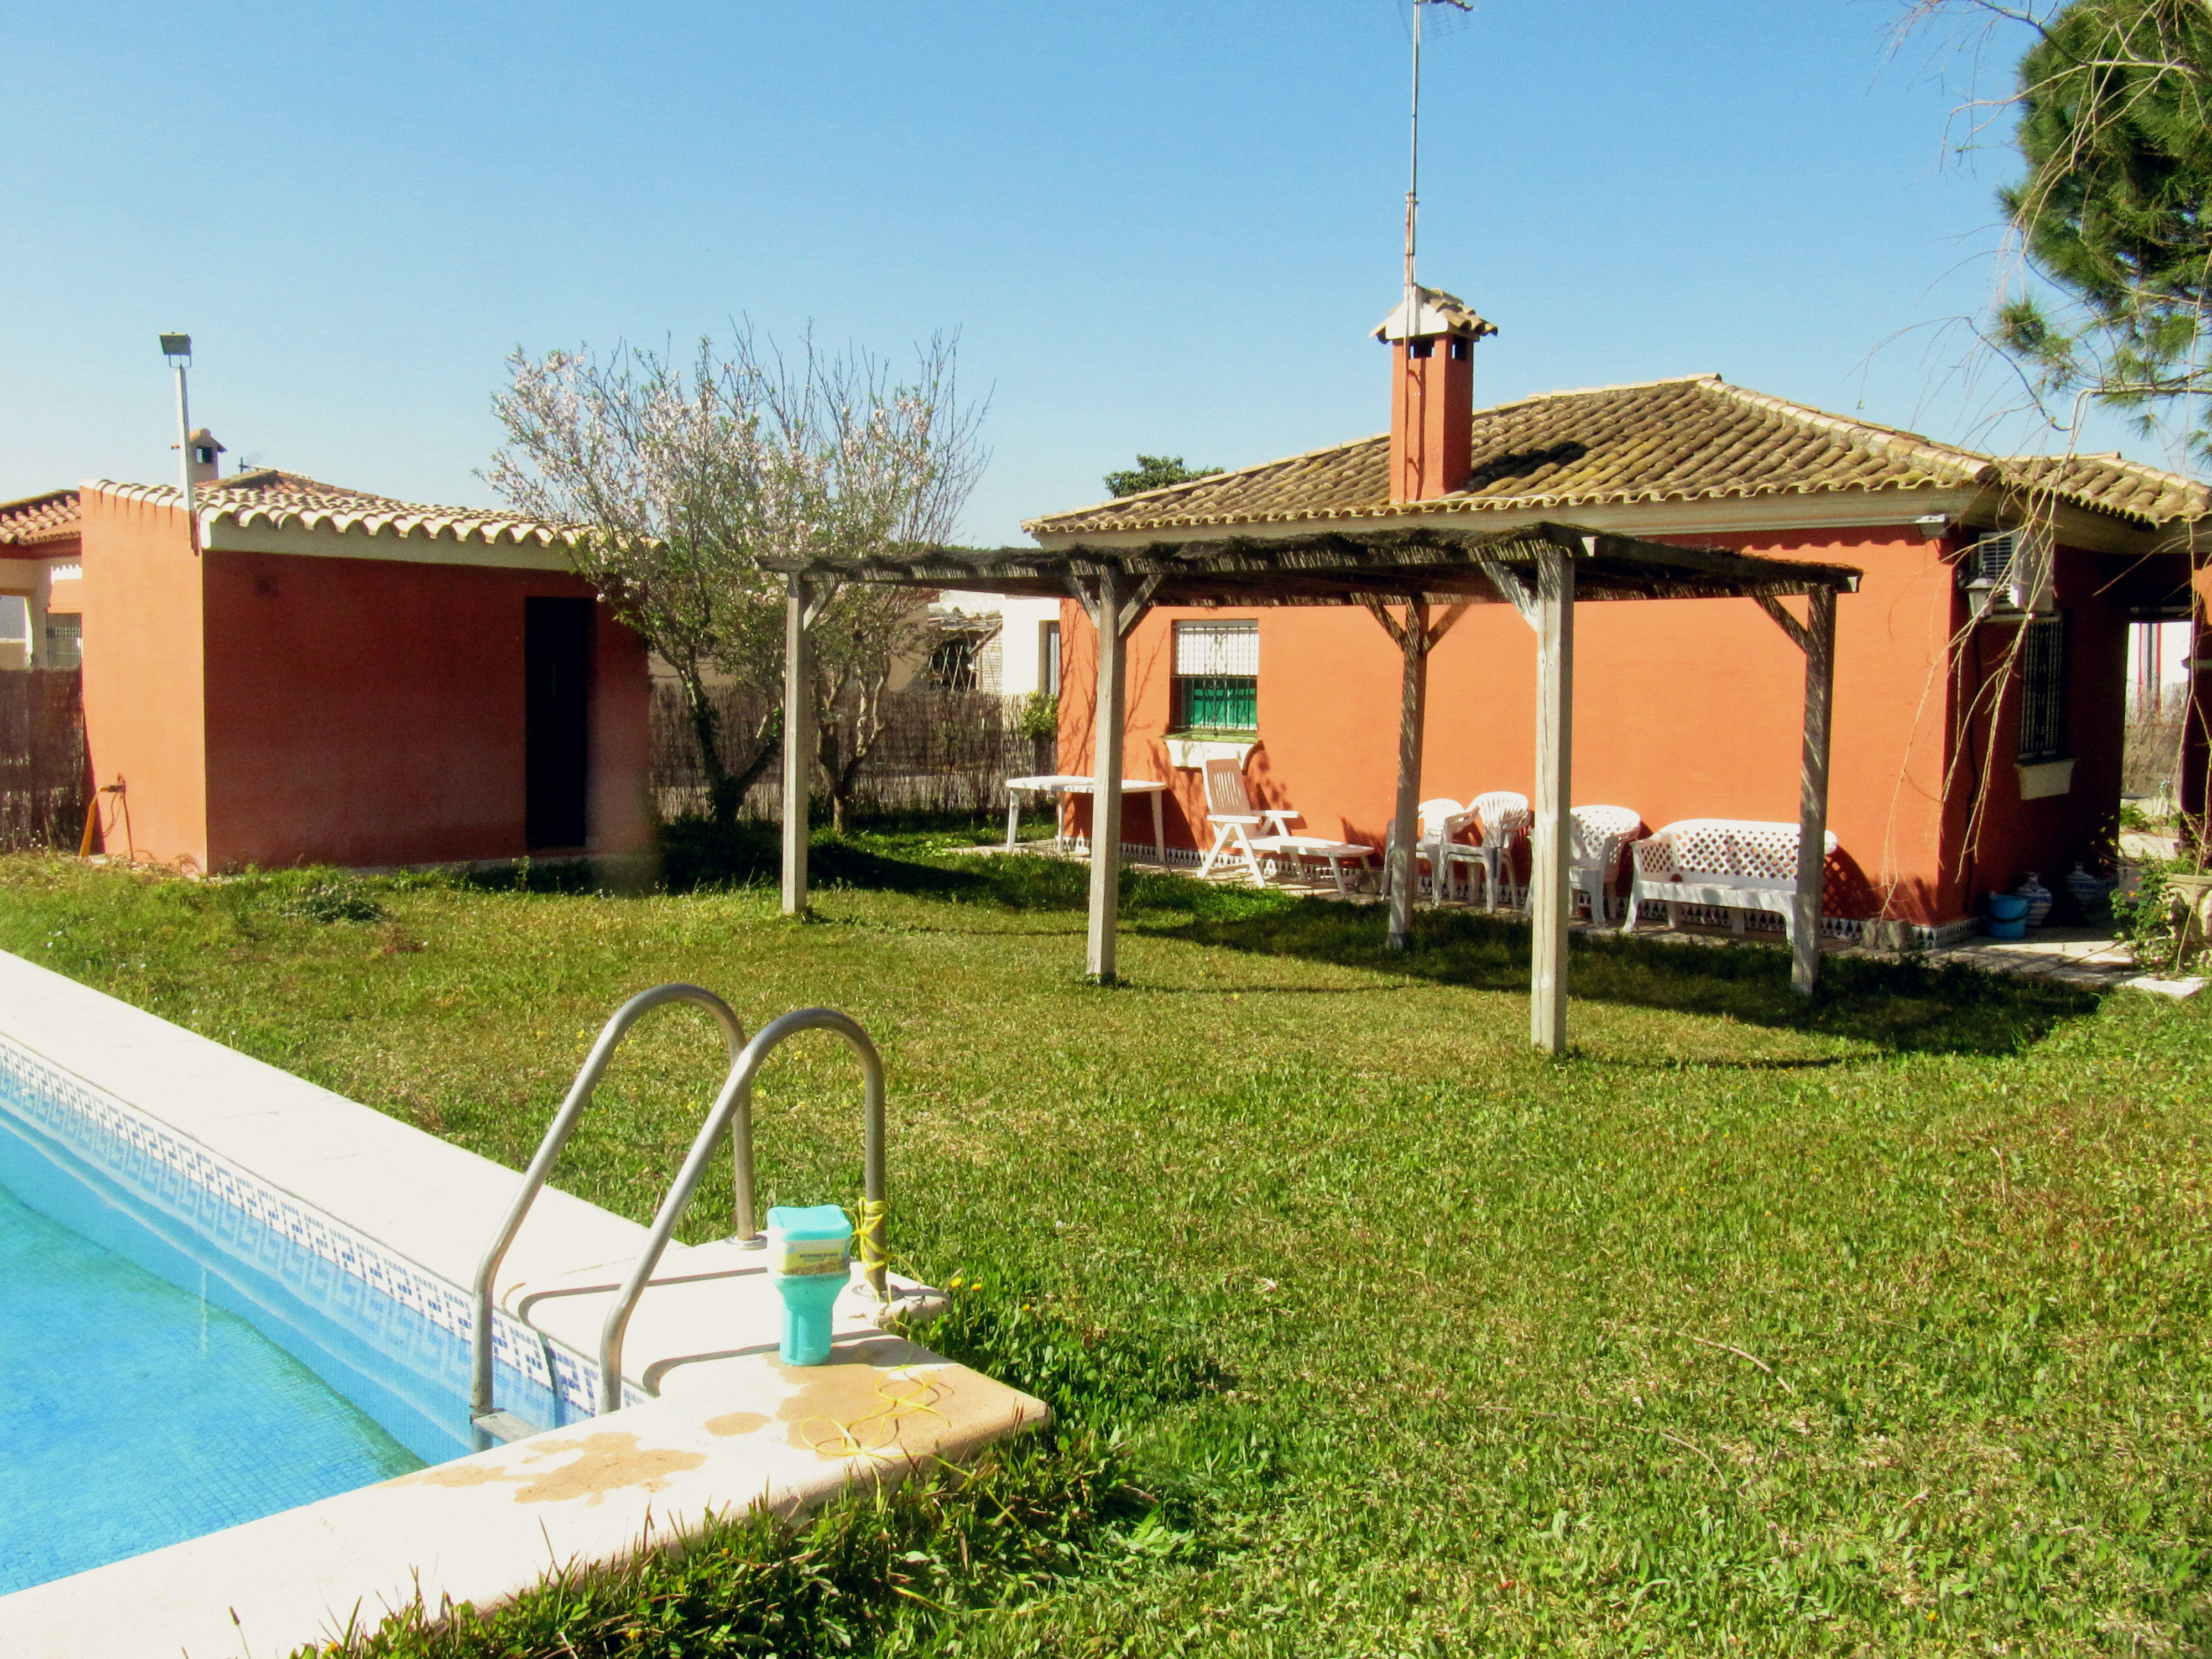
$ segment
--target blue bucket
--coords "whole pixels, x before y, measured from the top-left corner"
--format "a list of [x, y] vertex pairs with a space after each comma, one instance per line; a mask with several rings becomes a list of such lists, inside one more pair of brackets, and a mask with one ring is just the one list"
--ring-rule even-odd
[[1984, 925], [1984, 933], [1990, 938], [2003, 940], [2025, 939], [2028, 900], [2015, 895], [1991, 892], [1987, 898], [1987, 916]]

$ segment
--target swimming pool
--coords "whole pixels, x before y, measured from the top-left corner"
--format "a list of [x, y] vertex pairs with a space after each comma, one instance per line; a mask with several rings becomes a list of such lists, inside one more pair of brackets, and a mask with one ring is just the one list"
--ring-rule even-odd
[[[10, 1388], [0, 1393], [0, 1595], [458, 1457], [473, 1449], [467, 1411], [468, 1344], [449, 1307], [392, 1281], [406, 1269], [306, 1216], [289, 1225], [283, 1197], [125, 1114], [14, 1046], [0, 1042], [0, 1352], [9, 1360]], [[499, 1377], [501, 1401], [546, 1424], [574, 1419], [574, 1403], [556, 1404], [549, 1377], [517, 1367], [511, 1340]]]

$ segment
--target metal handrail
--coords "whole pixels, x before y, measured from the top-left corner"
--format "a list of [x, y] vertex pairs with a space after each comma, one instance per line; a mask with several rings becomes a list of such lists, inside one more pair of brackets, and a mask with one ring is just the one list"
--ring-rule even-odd
[[884, 1073], [879, 1055], [863, 1028], [848, 1015], [828, 1007], [795, 1011], [765, 1025], [739, 1055], [652, 1224], [643, 1252], [635, 1263], [603, 1325], [600, 1344], [599, 1412], [607, 1413], [621, 1407], [623, 1348], [629, 1318], [723, 1135], [736, 1122], [738, 1199], [740, 1213], [750, 1216], [753, 1206], [750, 1131], [751, 1083], [769, 1054], [789, 1037], [810, 1030], [827, 1030], [842, 1036], [860, 1061], [864, 1079], [864, 1200], [860, 1233], [867, 1280], [880, 1302], [888, 1300], [883, 1231], [885, 1203]]
[[[617, 1048], [636, 1021], [655, 1007], [678, 1001], [706, 1008], [722, 1029], [734, 1076], [745, 1042], [743, 1026], [731, 1007], [714, 994], [696, 985], [678, 982], [656, 986], [629, 999], [609, 1018], [551, 1122], [492, 1242], [479, 1263], [473, 1285], [471, 1420], [483, 1417], [494, 1411], [494, 1281], [501, 1263]], [[740, 1140], [735, 1224], [741, 1237], [753, 1231], [749, 1123]]]

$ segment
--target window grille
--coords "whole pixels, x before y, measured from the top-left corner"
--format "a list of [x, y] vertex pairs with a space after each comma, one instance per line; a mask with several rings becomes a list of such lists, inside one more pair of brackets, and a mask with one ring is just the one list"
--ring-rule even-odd
[[2064, 758], [2069, 750], [2066, 737], [2065, 630], [2063, 618], [2051, 618], [2026, 623], [2021, 646], [2022, 692], [2018, 760], [2025, 765]]
[[1177, 622], [1174, 632], [1173, 720], [1176, 730], [1249, 732], [1256, 729], [1256, 693], [1259, 666], [1259, 644], [1256, 620], [1228, 622]]
[[70, 669], [81, 666], [82, 618], [80, 614], [48, 612], [45, 629], [46, 666], [58, 669]]

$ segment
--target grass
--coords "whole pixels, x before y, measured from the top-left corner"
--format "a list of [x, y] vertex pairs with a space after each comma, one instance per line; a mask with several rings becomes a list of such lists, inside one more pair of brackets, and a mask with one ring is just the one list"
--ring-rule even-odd
[[[1573, 1057], [1549, 1063], [1528, 1050], [1516, 930], [1467, 917], [1427, 921], [1419, 952], [1389, 956], [1376, 912], [1142, 875], [1126, 885], [1122, 988], [1080, 985], [1082, 872], [1036, 858], [961, 859], [928, 834], [818, 844], [817, 921], [781, 920], [754, 842], [690, 830], [671, 840], [672, 894], [627, 899], [561, 891], [556, 872], [492, 888], [300, 874], [193, 886], [30, 858], [0, 861], [0, 944], [514, 1165], [524, 1159], [600, 1019], [630, 990], [678, 976], [722, 990], [750, 1024], [808, 1002], [850, 1009], [883, 1045], [891, 1081], [893, 1247], [937, 1282], [964, 1285], [935, 1342], [1061, 1407], [1067, 1433], [958, 1482], [830, 1511], [800, 1536], [728, 1529], [696, 1554], [526, 1598], [499, 1631], [389, 1636], [393, 1654], [919, 1652], [969, 1655], [2197, 1652], [2212, 1642], [2212, 1363], [2208, 1363], [2205, 1011], [1874, 962], [1832, 961], [1820, 998], [1792, 999], [1781, 951], [1628, 943], [1576, 951]], [[685, 1013], [641, 1027], [557, 1180], [624, 1214], [647, 1216], [686, 1146], [716, 1073], [712, 1032]], [[761, 1088], [759, 1144], [769, 1201], [848, 1196], [858, 1188], [857, 1086], [826, 1038], [780, 1054]], [[702, 1192], [688, 1236], [711, 1236], [727, 1188]]]

